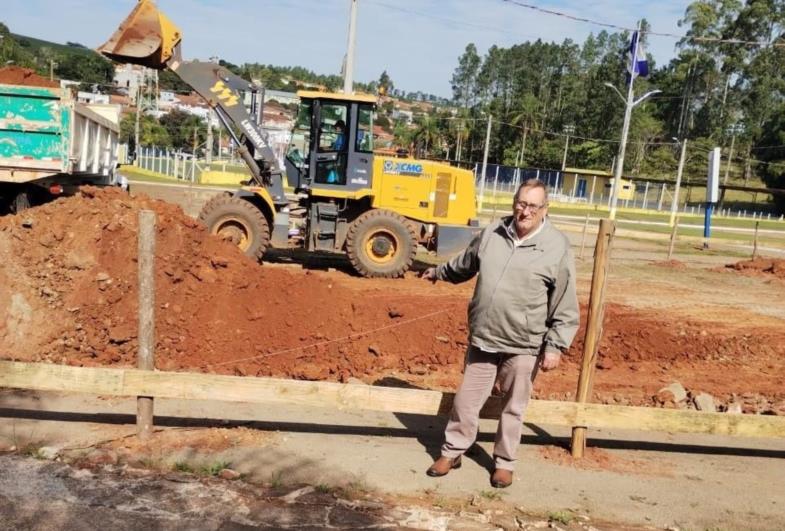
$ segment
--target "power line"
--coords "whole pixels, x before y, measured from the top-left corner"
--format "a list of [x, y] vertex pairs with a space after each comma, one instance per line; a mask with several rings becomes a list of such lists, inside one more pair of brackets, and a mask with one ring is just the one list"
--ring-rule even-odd
[[375, 0], [367, 0], [368, 3], [391, 10], [403, 13], [416, 15], [419, 17], [427, 18], [469, 28], [485, 30], [512, 35], [517, 37], [538, 38], [537, 36], [515, 32], [505, 30], [496, 26], [484, 25], [471, 22], [443, 17], [419, 11], [403, 8], [398, 6]]
[[[785, 47], [785, 42], [781, 43], [761, 41], [749, 41], [741, 39], [731, 39], [716, 37], [706, 37], [683, 35], [664, 32], [656, 32], [647, 30], [640, 32], [648, 35], [673, 38], [681, 40], [695, 41], [703, 43], [732, 44], [763, 47]], [[504, 2], [513, 4], [519, 7], [575, 21], [618, 30], [630, 32], [637, 31], [637, 28], [631, 28], [573, 15], [563, 12], [544, 8], [517, 0], [501, 0]]]

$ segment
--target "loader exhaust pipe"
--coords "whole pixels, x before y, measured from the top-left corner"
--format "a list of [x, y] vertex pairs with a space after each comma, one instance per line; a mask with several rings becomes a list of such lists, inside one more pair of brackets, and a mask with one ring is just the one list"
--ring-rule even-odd
[[177, 56], [178, 46], [182, 38], [180, 29], [158, 9], [152, 0], [139, 0], [136, 6], [121, 24], [108, 41], [96, 50], [116, 62], [136, 64], [158, 70], [165, 69], [169, 60]]

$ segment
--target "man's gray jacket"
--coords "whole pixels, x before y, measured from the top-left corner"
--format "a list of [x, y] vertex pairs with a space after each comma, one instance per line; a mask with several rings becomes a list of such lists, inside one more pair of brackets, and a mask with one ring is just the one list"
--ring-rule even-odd
[[574, 261], [567, 237], [552, 225], [546, 217], [540, 231], [517, 246], [507, 229], [512, 217], [507, 217], [487, 227], [475, 237], [465, 251], [437, 268], [437, 278], [455, 283], [464, 282], [479, 274], [473, 297], [469, 305], [468, 314], [471, 344], [484, 350], [512, 354], [538, 354], [544, 350], [548, 352], [561, 352], [568, 349], [578, 329], [579, 313], [576, 291]]

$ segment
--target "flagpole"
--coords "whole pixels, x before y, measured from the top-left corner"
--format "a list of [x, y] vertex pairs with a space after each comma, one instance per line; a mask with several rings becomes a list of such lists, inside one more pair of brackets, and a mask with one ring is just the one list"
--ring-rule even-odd
[[618, 198], [622, 175], [631, 115], [631, 112], [634, 105], [634, 94], [633, 89], [637, 64], [637, 56], [640, 40], [640, 33], [641, 23], [639, 19], [637, 26], [632, 53], [630, 80], [627, 93], [627, 97], [625, 101], [625, 111], [621, 139], [617, 157], [612, 188], [612, 195], [609, 215], [609, 219], [614, 220], [616, 215]]

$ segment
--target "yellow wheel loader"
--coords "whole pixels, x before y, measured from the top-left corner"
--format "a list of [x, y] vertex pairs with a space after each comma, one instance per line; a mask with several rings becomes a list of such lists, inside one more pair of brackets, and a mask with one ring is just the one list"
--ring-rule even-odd
[[[148, 0], [141, 0], [99, 52], [116, 61], [137, 64], [156, 69], [169, 68], [208, 102], [236, 144], [252, 175], [246, 185], [230, 194], [216, 196], [203, 207], [199, 218], [211, 232], [235, 243], [248, 255], [261, 259], [269, 246], [286, 248], [297, 244], [310, 251], [345, 252], [358, 274], [369, 277], [400, 277], [410, 268], [419, 244], [443, 254], [452, 254], [462, 249], [478, 229], [473, 173], [439, 162], [375, 155], [373, 133], [376, 99], [372, 95], [299, 91], [300, 106], [283, 165], [274, 154], [266, 133], [257, 122], [259, 100], [257, 87], [215, 63], [181, 60], [181, 31]], [[284, 178], [295, 193], [289, 197], [284, 193]], [[251, 112], [244, 106], [245, 94], [250, 94]]]

